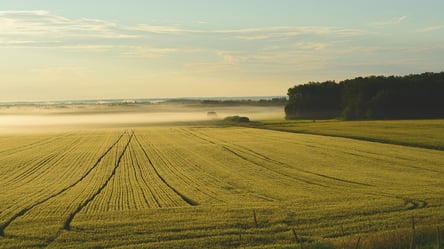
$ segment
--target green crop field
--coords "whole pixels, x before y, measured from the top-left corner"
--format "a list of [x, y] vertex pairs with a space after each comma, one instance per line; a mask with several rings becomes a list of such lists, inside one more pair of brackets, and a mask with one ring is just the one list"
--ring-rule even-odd
[[417, 245], [435, 244], [435, 227], [444, 223], [444, 151], [356, 140], [346, 138], [292, 133], [243, 127], [227, 127], [155, 126], [130, 129], [108, 129], [19, 135], [13, 134], [0, 134], [0, 248], [269, 248], [333, 248], [354, 248], [359, 238], [358, 248], [375, 248], [381, 244], [393, 243], [403, 249], [410, 243], [410, 229], [413, 216], [417, 227]]
[[387, 143], [435, 149], [444, 150], [444, 120], [437, 119], [435, 120], [395, 120], [373, 121], [349, 121], [327, 120], [271, 120], [260, 122], [262, 128], [299, 133], [315, 134], [333, 136], [353, 138], [357, 139]]

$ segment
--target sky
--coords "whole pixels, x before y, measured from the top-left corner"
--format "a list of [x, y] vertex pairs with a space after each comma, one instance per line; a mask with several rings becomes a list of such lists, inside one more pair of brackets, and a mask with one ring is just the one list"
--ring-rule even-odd
[[444, 1], [440, 0], [375, 0], [371, 1], [325, 0], [185, 0], [165, 0], [161, 1], [141, 0], [75, 0], [0, 0], [0, 101], [68, 100], [89, 99], [242, 96], [284, 96], [290, 87], [312, 81], [337, 80], [372, 75], [402, 75], [426, 72], [441, 72], [444, 68]]

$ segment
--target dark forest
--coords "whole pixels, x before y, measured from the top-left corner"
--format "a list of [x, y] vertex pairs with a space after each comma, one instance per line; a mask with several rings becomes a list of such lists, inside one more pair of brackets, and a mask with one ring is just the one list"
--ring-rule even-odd
[[359, 77], [342, 81], [338, 83], [334, 81], [316, 82], [310, 82], [306, 84], [294, 86], [288, 90], [289, 101], [285, 108], [286, 116], [287, 119], [325, 119], [340, 118], [348, 120], [381, 119], [408, 119], [431, 118], [444, 118], [444, 72], [439, 73], [431, 73], [415, 74], [404, 76], [379, 76]]

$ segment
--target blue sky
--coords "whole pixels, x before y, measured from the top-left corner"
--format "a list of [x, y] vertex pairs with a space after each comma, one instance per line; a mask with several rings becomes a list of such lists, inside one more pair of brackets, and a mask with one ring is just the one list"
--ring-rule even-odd
[[444, 1], [378, 1], [294, 1], [285, 0], [267, 1], [263, 0], [223, 1], [152, 1], [130, 0], [123, 1], [107, 0], [86, 1], [40, 0], [2, 0], [0, 4], [0, 101], [108, 98], [176, 97], [195, 96], [244, 96], [285, 95], [289, 87], [310, 81], [337, 80], [366, 75], [400, 75], [430, 71], [444, 71], [444, 19], [441, 12], [444, 8]]

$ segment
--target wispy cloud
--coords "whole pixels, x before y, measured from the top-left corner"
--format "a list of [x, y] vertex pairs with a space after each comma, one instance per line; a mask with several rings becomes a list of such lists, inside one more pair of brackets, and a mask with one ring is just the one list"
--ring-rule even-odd
[[432, 32], [442, 30], [444, 29], [444, 25], [435, 25], [437, 26], [433, 26], [427, 27], [417, 30], [417, 32]]
[[383, 26], [398, 25], [400, 24], [407, 19], [407, 16], [402, 16], [400, 17], [394, 18], [387, 20], [371, 23], [371, 25], [376, 26]]
[[174, 26], [159, 26], [142, 24], [132, 27], [128, 27], [128, 30], [138, 31], [150, 33], [163, 34], [186, 35], [194, 34], [221, 35], [237, 39], [246, 40], [261, 40], [279, 38], [296, 36], [307, 35], [332, 35], [347, 36], [362, 35], [367, 33], [366, 31], [357, 29], [350, 29], [338, 27], [318, 26], [284, 26], [264, 27], [250, 28], [228, 29], [211, 30], [197, 29], [187, 29]]
[[398, 46], [394, 47], [372, 46], [354, 46], [347, 48], [343, 48], [334, 50], [334, 53], [344, 55], [353, 55], [357, 54], [364, 55], [375, 55], [380, 54], [378, 55], [399, 54], [404, 55], [410, 53], [418, 53], [434, 51], [437, 52], [442, 52], [444, 49], [444, 45], [434, 45], [430, 46], [420, 46], [422, 47], [414, 46]]
[[122, 56], [130, 58], [158, 58], [178, 51], [178, 49], [174, 48], [159, 48], [143, 46], [138, 46], [134, 47], [128, 47], [126, 52], [123, 53]]
[[217, 33], [221, 34], [230, 35], [238, 39], [245, 40], [260, 40], [273, 39], [294, 37], [303, 36], [313, 35], [324, 36], [350, 36], [363, 35], [367, 33], [366, 31], [357, 29], [350, 29], [337, 27], [319, 26], [277, 26], [275, 27], [269, 27], [246, 29], [220, 30], [212, 31], [212, 33]]
[[82, 52], [86, 51], [89, 52], [93, 52], [100, 53], [110, 51], [115, 49], [119, 47], [118, 46], [110, 45], [90, 45], [84, 44], [86, 45], [63, 45], [59, 47], [56, 48], [59, 48], [74, 51]]
[[216, 34], [231, 35], [238, 38], [249, 40], [291, 36], [308, 35], [361, 35], [367, 32], [357, 29], [350, 29], [338, 27], [318, 26], [283, 26], [229, 29], [215, 29], [210, 30], [198, 29], [190, 29], [173, 26], [161, 26], [146, 24], [142, 24], [131, 26], [120, 25], [116, 23], [97, 19], [71, 19], [51, 14], [49, 11], [37, 10], [39, 11], [0, 11], [0, 20], [2, 24], [0, 30], [2, 36], [13, 35], [55, 35], [66, 36], [66, 35], [87, 37], [91, 36], [100, 38], [138, 38], [138, 34], [143, 33], [170, 34]]
[[290, 69], [295, 70], [298, 68], [310, 69], [322, 67], [328, 61], [328, 56], [324, 55], [305, 53], [296, 50], [290, 51], [259, 51], [255, 53], [251, 53], [243, 51], [216, 51], [207, 51], [210, 53], [214, 53], [220, 59], [198, 63], [191, 63], [186, 66], [194, 70], [205, 71], [221, 70], [230, 71], [242, 71], [241, 68], [249, 68], [249, 71], [256, 67], [256, 70], [262, 71], [270, 69], [275, 70], [279, 68], [286, 70]]
[[165, 34], [180, 34], [193, 33], [196, 31], [184, 29], [172, 26], [161, 26], [145, 24], [140, 24], [135, 26], [129, 27], [127, 27], [127, 30], [134, 31], [139, 31], [148, 33]]
[[40, 36], [63, 37], [86, 37], [109, 38], [128, 38], [135, 36], [124, 32], [116, 23], [95, 19], [70, 19], [52, 14], [47, 11], [40, 10], [38, 11], [0, 11], [0, 32], [1, 36]]
[[[0, 11], [0, 48], [25, 48], [58, 49], [77, 52], [93, 52], [97, 53], [112, 52], [121, 57], [154, 59], [177, 53], [199, 53], [223, 58], [225, 64], [234, 64], [247, 58], [238, 56], [230, 45], [224, 46], [228, 43], [234, 44], [239, 41], [248, 42], [259, 50], [270, 46], [269, 41], [280, 42], [285, 39], [302, 40], [309, 36], [312, 42], [300, 42], [296, 44], [298, 49], [316, 51], [325, 49], [328, 45], [320, 40], [347, 37], [352, 37], [369, 34], [364, 30], [340, 27], [320, 26], [280, 26], [245, 28], [229, 29], [203, 29], [200, 24], [193, 28], [185, 28], [178, 25], [163, 26], [147, 24], [125, 25], [114, 22], [96, 19], [88, 19], [84, 18], [74, 19], [56, 15], [44, 10], [31, 11]], [[230, 52], [213, 52], [225, 50], [230, 50]], [[160, 42], [163, 41], [171, 41], [174, 36], [174, 42]]]
[[306, 50], [310, 50], [319, 51], [324, 50], [329, 47], [331, 46], [331, 44], [318, 42], [300, 42], [296, 44], [296, 48]]

